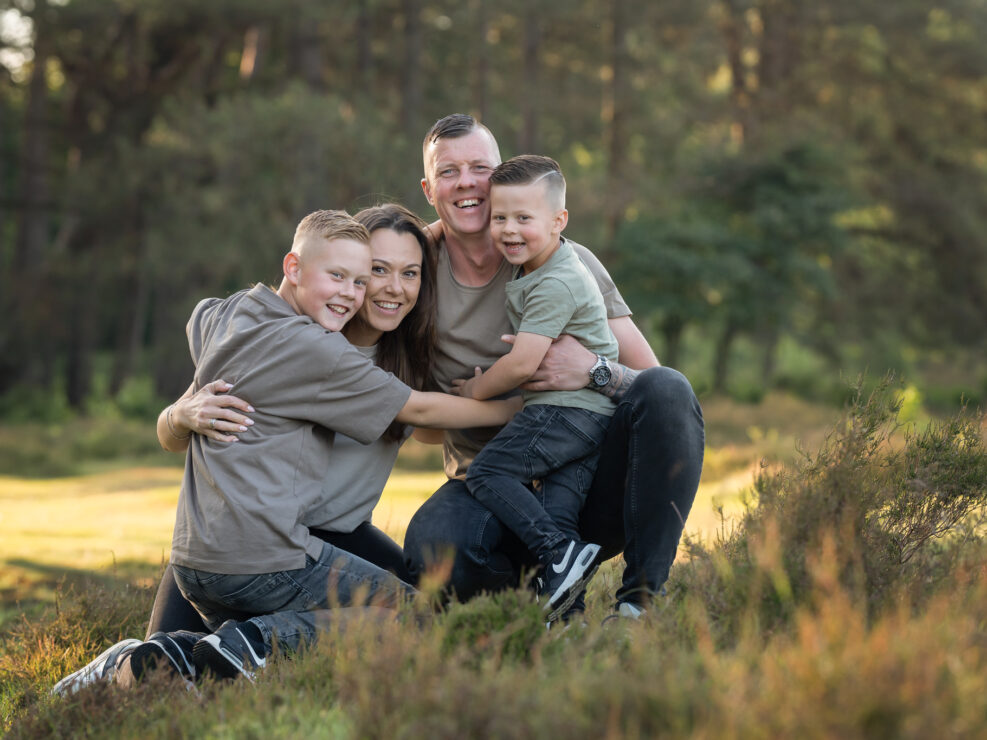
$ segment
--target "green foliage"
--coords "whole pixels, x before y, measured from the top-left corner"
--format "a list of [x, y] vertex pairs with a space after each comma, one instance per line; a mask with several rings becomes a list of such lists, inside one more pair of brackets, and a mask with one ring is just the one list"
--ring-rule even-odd
[[832, 574], [833, 584], [864, 604], [871, 615], [885, 613], [905, 591], [912, 599], [925, 600], [938, 586], [926, 578], [928, 572], [939, 572], [972, 548], [982, 548], [980, 528], [987, 503], [987, 453], [978, 420], [964, 414], [923, 428], [899, 427], [902, 398], [886, 381], [867, 398], [858, 391], [845, 420], [816, 453], [797, 463], [762, 473], [755, 482], [754, 502], [736, 529], [713, 549], [691, 542], [692, 563], [678, 571], [674, 590], [702, 600], [718, 642], [735, 645], [753, 621], [767, 634], [791, 624], [797, 610], [813, 600], [824, 572]]

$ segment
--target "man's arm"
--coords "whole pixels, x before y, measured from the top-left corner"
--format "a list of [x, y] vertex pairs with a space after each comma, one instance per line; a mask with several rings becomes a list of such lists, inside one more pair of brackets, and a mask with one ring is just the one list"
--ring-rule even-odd
[[[571, 336], [563, 335], [551, 345], [538, 369], [522, 387], [527, 390], [575, 390], [588, 386], [589, 372], [597, 357]], [[604, 395], [618, 401], [622, 398], [640, 370], [660, 365], [648, 343], [628, 315], [608, 320], [610, 327], [618, 341], [620, 359], [623, 364], [611, 362], [612, 375], [610, 383], [597, 390]], [[501, 338], [511, 344], [515, 340], [509, 334]]]
[[480, 400], [488, 399], [514, 389], [529, 379], [537, 370], [552, 344], [552, 337], [526, 332], [519, 332], [516, 336], [511, 351], [499, 359], [485, 372], [468, 379], [454, 380], [452, 392], [466, 397]]

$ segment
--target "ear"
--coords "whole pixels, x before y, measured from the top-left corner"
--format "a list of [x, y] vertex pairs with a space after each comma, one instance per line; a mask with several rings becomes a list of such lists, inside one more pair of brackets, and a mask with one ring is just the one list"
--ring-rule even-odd
[[298, 254], [293, 252], [288, 252], [283, 259], [283, 272], [285, 277], [292, 286], [297, 286], [299, 281], [299, 276], [301, 269], [301, 265]]
[[421, 187], [426, 199], [429, 204], [435, 206], [431, 195], [430, 188], [427, 178], [422, 177], [421, 181]]
[[568, 212], [565, 208], [556, 213], [555, 218], [555, 231], [561, 233], [567, 225], [568, 217]]

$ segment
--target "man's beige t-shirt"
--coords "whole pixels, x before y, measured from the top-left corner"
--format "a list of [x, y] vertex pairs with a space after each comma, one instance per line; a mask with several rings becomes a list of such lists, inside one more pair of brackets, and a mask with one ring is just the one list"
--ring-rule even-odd
[[306, 316], [300, 316], [270, 288], [260, 285], [225, 299], [205, 299], [194, 309], [186, 330], [195, 367], [195, 388], [219, 377], [233, 384], [233, 393], [254, 405], [254, 425], [234, 444], [216, 442], [205, 436], [193, 435], [187, 456], [172, 545], [172, 563], [215, 573], [251, 574], [304, 568], [306, 554], [318, 558], [323, 542], [311, 536], [306, 525], [318, 505], [334, 460], [333, 441], [335, 430], [365, 444], [380, 437], [410, 397], [411, 389], [389, 373], [378, 368], [337, 333], [327, 331]]
[[[513, 333], [505, 305], [505, 289], [512, 276], [512, 266], [505, 260], [490, 282], [480, 287], [462, 285], [455, 279], [444, 243], [440, 243], [438, 256], [437, 293], [437, 349], [433, 377], [441, 390], [448, 392], [454, 379], [472, 377], [475, 366], [485, 371], [500, 357], [509, 352], [510, 346], [500, 340], [501, 335]], [[446, 431], [443, 448], [446, 475], [452, 478], [463, 478], [471, 461], [483, 446], [497, 434], [500, 426]], [[588, 249], [570, 240], [566, 240], [595, 279], [603, 297], [609, 319], [632, 315], [603, 265]]]

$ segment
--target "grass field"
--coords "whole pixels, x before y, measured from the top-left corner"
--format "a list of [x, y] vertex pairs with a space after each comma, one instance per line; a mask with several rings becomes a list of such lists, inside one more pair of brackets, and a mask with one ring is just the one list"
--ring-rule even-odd
[[[402, 611], [403, 622], [339, 624], [312, 650], [264, 670], [257, 683], [203, 684], [191, 694], [161, 675], [129, 692], [103, 684], [64, 700], [46, 695], [53, 682], [120, 638], [141, 634], [167, 547], [180, 473], [177, 468], [127, 466], [66, 479], [0, 478], [4, 622], [0, 660], [0, 728], [13, 737], [218, 737], [446, 738], [835, 737], [987, 737], [987, 582], [985, 417], [899, 428], [900, 403], [881, 399], [854, 407], [842, 421], [839, 411], [772, 394], [757, 407], [718, 399], [703, 403], [707, 424], [706, 466], [684, 545], [667, 587], [644, 624], [601, 625], [620, 577], [620, 561], [607, 564], [588, 589], [587, 626], [545, 631], [539, 606], [525, 590], [478, 598], [433, 613], [424, 601]], [[374, 520], [399, 540], [411, 513], [442, 479], [441, 473], [422, 469], [428, 454], [411, 445], [386, 491]], [[744, 491], [757, 498], [757, 506], [743, 506]]]

